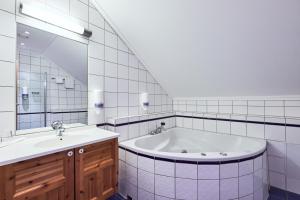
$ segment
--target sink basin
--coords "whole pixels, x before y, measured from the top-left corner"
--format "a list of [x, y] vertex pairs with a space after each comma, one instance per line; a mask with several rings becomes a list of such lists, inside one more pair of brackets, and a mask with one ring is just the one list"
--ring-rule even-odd
[[35, 147], [44, 148], [50, 148], [61, 147], [65, 145], [71, 144], [79, 141], [83, 139], [85, 139], [89, 136], [83, 135], [64, 135], [63, 137], [59, 137], [57, 136], [53, 138], [49, 139], [46, 139], [35, 144]]
[[2, 148], [15, 143], [19, 142], [24, 140], [26, 138], [15, 138], [8, 141], [2, 142], [0, 142], [0, 148]]

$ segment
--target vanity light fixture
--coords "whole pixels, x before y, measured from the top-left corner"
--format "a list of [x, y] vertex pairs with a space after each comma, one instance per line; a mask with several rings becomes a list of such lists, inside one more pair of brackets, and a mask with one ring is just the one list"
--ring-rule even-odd
[[80, 25], [75, 23], [70, 20], [66, 19], [66, 17], [57, 15], [47, 10], [43, 10], [28, 4], [20, 3], [20, 8], [19, 6], [20, 13], [43, 21], [60, 27], [82, 35], [86, 37], [91, 37], [92, 33], [91, 31], [86, 29]]
[[26, 45], [22, 42], [22, 43], [19, 44], [22, 46]]
[[26, 35], [30, 35], [30, 32], [29, 31], [25, 31], [24, 34]]

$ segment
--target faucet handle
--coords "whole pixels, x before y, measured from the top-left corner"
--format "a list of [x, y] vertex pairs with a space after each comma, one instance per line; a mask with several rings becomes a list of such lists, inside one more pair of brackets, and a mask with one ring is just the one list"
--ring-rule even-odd
[[53, 121], [51, 125], [51, 126], [53, 129], [54, 130], [61, 129], [63, 125], [63, 122], [61, 121]]

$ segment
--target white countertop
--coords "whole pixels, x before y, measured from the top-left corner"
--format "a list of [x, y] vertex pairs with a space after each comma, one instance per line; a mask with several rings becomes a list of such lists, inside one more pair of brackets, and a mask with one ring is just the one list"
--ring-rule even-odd
[[4, 147], [0, 148], [0, 166], [6, 165], [38, 157], [79, 147], [94, 143], [103, 141], [119, 137], [120, 134], [98, 128], [95, 126], [86, 126], [82, 127], [67, 129], [61, 141], [54, 131], [45, 132], [26, 135], [18, 136], [16, 138], [17, 140]]

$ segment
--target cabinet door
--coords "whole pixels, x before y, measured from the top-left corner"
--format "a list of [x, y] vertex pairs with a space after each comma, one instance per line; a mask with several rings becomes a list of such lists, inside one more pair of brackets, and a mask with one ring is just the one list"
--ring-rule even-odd
[[74, 188], [74, 160], [73, 151], [68, 151], [66, 152], [62, 152], [38, 158], [5, 166], [0, 169], [2, 186], [3, 193], [0, 196], [0, 200], [73, 200], [74, 198], [73, 192]]
[[76, 149], [76, 165], [75, 169], [76, 171], [75, 175], [76, 183], [76, 200], [102, 200], [106, 199], [111, 196], [116, 192], [117, 176], [117, 164], [118, 160], [117, 147], [117, 140], [115, 139], [109, 141], [93, 144], [84, 147]]

